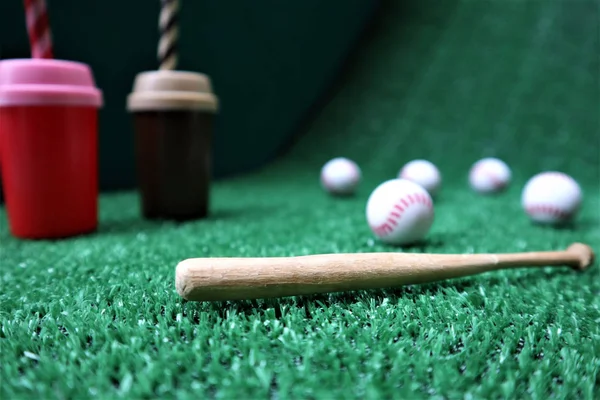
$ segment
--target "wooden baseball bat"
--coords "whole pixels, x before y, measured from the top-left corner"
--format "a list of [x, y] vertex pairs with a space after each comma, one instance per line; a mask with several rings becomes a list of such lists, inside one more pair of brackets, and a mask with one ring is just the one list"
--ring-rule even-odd
[[584, 270], [594, 261], [594, 253], [589, 246], [575, 242], [564, 251], [552, 251], [494, 254], [429, 254], [386, 252], [382, 253], [328, 254], [287, 257], [239, 258], [235, 257], [211, 258], [191, 258], [182, 261], [177, 265], [175, 283], [178, 294], [185, 299], [195, 301], [239, 300], [314, 294], [318, 293], [387, 288], [403, 285], [424, 283], [473, 275], [495, 270], [520, 267], [569, 266], [577, 270]]

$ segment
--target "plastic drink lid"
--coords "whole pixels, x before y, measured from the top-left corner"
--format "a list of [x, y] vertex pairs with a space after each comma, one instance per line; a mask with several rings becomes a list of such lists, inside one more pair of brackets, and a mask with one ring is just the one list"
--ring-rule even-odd
[[129, 111], [193, 110], [201, 110], [215, 112], [218, 108], [218, 100], [212, 90], [210, 79], [204, 74], [187, 71], [158, 70], [143, 72], [137, 75], [134, 83], [132, 92], [127, 98], [127, 107]]
[[66, 105], [102, 107], [103, 103], [102, 93], [95, 85], [91, 69], [85, 64], [79, 62], [51, 59], [10, 59], [0, 61], [0, 106], [41, 105]]

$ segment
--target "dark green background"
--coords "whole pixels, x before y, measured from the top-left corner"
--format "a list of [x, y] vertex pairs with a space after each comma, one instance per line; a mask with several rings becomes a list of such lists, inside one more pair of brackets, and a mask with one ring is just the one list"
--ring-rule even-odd
[[[222, 106], [217, 122], [214, 145], [214, 175], [218, 177], [250, 171], [274, 158], [314, 108], [332, 82], [378, 2], [373, 0], [300, 1], [182, 0], [181, 7], [179, 69], [206, 73], [211, 77]], [[87, 62], [93, 69], [98, 86], [104, 91], [105, 103], [100, 122], [100, 172], [102, 189], [128, 188], [135, 182], [131, 120], [125, 109], [126, 97], [138, 72], [157, 68], [156, 49], [158, 41], [159, 0], [110, 0], [71, 1], [47, 0], [55, 47], [55, 58]], [[0, 5], [0, 58], [30, 57], [22, 0], [1, 0]]]

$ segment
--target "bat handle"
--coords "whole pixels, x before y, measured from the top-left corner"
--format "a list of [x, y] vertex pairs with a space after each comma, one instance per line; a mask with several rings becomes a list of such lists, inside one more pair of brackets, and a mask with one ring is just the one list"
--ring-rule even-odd
[[505, 267], [525, 265], [536, 266], [555, 266], [562, 265], [569, 266], [577, 270], [584, 270], [594, 262], [594, 255], [593, 250], [589, 246], [582, 243], [574, 243], [563, 251], [555, 251], [520, 253], [497, 254], [499, 267]]

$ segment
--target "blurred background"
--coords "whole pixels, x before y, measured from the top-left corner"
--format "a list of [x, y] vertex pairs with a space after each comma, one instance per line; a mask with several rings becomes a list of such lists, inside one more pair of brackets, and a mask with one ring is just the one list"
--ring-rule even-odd
[[[348, 56], [381, 5], [377, 0], [339, 0], [326, 2], [309, 0], [299, 2], [226, 0], [190, 1], [182, 0], [180, 8], [180, 48], [178, 69], [207, 73], [221, 102], [214, 139], [214, 174], [217, 178], [250, 171], [263, 165], [278, 155], [326, 95]], [[47, 5], [54, 42], [55, 58], [84, 62], [92, 67], [98, 87], [104, 92], [105, 105], [100, 114], [100, 172], [101, 190], [130, 188], [135, 184], [133, 152], [133, 131], [130, 117], [126, 111], [126, 96], [131, 90], [135, 76], [140, 71], [157, 69], [158, 23], [160, 0], [57, 1], [49, 0]], [[0, 4], [0, 58], [29, 58], [30, 54], [22, 0], [2, 0]]]
[[[468, 163], [485, 156], [495, 156], [530, 167], [530, 174], [541, 168], [569, 170], [569, 154], [578, 154], [580, 161], [594, 166], [590, 179], [597, 179], [599, 133], [599, 3], [595, 1], [429, 1], [400, 0], [396, 1], [354, 0], [285, 2], [277, 1], [181, 1], [179, 69], [208, 73], [221, 103], [214, 140], [214, 175], [216, 179], [255, 171], [285, 153], [309, 128], [319, 136], [316, 156], [329, 149], [322, 159], [336, 155], [335, 146], [349, 136], [354, 142], [345, 153], [363, 164], [388, 152], [401, 152], [405, 158], [426, 157], [439, 164], [460, 162], [460, 154], [473, 153]], [[135, 185], [132, 121], [124, 106], [136, 73], [157, 68], [158, 19], [160, 2], [139, 0], [70, 2], [49, 0], [48, 5], [56, 58], [85, 62], [91, 66], [106, 101], [100, 115], [100, 178], [102, 190], [129, 189]], [[0, 1], [0, 58], [30, 57], [22, 0]], [[544, 153], [543, 165], [536, 164], [531, 149]], [[387, 144], [390, 129], [397, 133], [397, 141]]]

